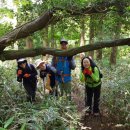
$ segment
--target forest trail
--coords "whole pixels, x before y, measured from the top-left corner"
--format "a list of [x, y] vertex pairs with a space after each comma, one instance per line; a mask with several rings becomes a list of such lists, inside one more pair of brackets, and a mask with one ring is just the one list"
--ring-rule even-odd
[[88, 116], [85, 116], [85, 113], [83, 112], [84, 106], [84, 98], [78, 98], [80, 97], [75, 95], [77, 94], [75, 92], [71, 95], [73, 95], [72, 98], [73, 96], [73, 101], [76, 103], [78, 112], [80, 116], [80, 122], [81, 124], [79, 128], [77, 129], [80, 130], [130, 130], [130, 126], [122, 125], [124, 124], [119, 124], [117, 120], [113, 117], [112, 117], [105, 112], [103, 112], [104, 109], [102, 105], [100, 109], [101, 111], [101, 112], [100, 116], [96, 117], [92, 115]]
[[125, 125], [115, 123], [114, 119], [113, 121], [108, 118], [108, 117], [101, 115], [97, 117], [95, 117], [92, 115], [88, 116], [87, 117], [85, 116], [81, 117], [81, 123], [84, 125], [79, 129], [82, 130], [130, 130], [130, 126], [128, 129], [128, 126], [123, 126]]

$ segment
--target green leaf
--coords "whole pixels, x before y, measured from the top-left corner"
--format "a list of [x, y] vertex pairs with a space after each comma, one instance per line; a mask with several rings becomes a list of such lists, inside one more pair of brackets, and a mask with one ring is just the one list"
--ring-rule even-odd
[[26, 124], [25, 122], [20, 129], [21, 130], [25, 130]]
[[7, 130], [7, 129], [0, 127], [0, 130]]
[[1, 120], [0, 119], [0, 123], [3, 124]]
[[10, 118], [4, 123], [4, 128], [6, 128], [13, 122], [14, 118], [14, 116]]

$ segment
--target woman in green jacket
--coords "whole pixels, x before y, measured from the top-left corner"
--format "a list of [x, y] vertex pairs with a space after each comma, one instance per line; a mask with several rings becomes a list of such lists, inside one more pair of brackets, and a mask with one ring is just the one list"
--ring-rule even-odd
[[[100, 112], [99, 109], [100, 94], [101, 86], [101, 81], [100, 72], [98, 68], [91, 58], [87, 57], [84, 57], [81, 62], [81, 70], [82, 72], [80, 76], [80, 80], [83, 81], [84, 79], [85, 83], [85, 107], [87, 107], [86, 111], [86, 115], [94, 114], [94, 116], [98, 116]], [[92, 102], [93, 100], [93, 104]]]

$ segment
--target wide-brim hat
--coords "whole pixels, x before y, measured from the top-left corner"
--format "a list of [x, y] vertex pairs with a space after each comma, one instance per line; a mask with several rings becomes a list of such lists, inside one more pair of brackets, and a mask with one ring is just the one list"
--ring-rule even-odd
[[65, 39], [61, 39], [60, 44], [64, 43], [68, 44], [68, 41]]
[[45, 62], [40, 59], [38, 59], [35, 61], [36, 67], [37, 68], [38, 68], [40, 64], [44, 64]]
[[17, 62], [19, 65], [23, 63], [27, 63], [27, 60], [23, 58], [21, 58], [17, 60]]

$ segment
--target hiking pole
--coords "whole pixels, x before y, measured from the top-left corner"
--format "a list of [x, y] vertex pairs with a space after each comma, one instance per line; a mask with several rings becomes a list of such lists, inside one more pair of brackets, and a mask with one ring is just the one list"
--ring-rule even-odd
[[44, 97], [45, 95], [45, 91], [46, 87], [45, 87], [47, 80], [46, 82], [47, 78], [46, 76], [43, 82], [43, 87]]
[[59, 83], [58, 80], [55, 84], [54, 94], [56, 97], [56, 94], [58, 98], [59, 97], [59, 93], [58, 88]]
[[45, 95], [45, 83], [46, 81], [45, 80], [47, 80], [45, 76], [45, 79], [43, 82], [43, 87], [44, 97]]

